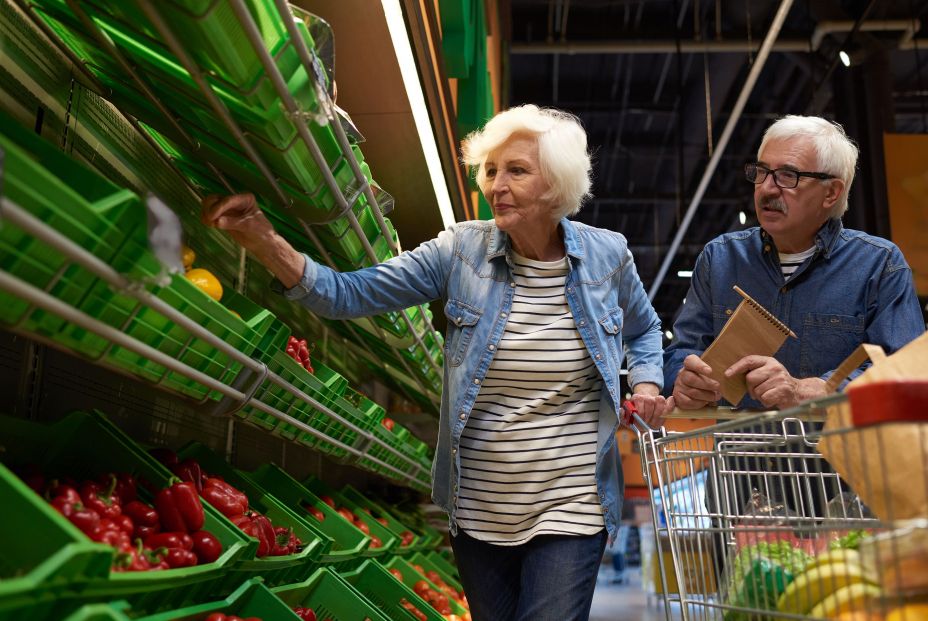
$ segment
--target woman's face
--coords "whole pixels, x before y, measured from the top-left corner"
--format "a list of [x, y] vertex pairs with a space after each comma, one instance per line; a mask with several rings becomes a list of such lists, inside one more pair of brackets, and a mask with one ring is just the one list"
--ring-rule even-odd
[[550, 188], [541, 174], [538, 158], [538, 145], [535, 137], [524, 135], [514, 135], [506, 142], [488, 154], [485, 164], [486, 180], [482, 189], [492, 209], [497, 227], [501, 230], [510, 233], [515, 229], [525, 227], [530, 228], [553, 222], [551, 205], [540, 197]]

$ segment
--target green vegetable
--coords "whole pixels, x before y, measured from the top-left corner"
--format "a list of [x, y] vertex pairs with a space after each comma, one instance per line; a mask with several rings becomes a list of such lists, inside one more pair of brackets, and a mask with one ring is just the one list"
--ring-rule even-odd
[[[812, 558], [802, 550], [795, 548], [787, 541], [761, 542], [756, 544], [742, 547], [729, 566], [726, 594], [724, 601], [730, 605], [761, 610], [776, 610], [776, 600], [792, 579], [802, 571]], [[738, 611], [727, 611], [724, 616], [724, 621], [747, 621], [753, 615]]]
[[869, 532], [859, 529], [850, 531], [845, 535], [830, 542], [829, 549], [833, 550], [838, 549], [848, 549], [857, 550], [862, 540], [870, 536]]

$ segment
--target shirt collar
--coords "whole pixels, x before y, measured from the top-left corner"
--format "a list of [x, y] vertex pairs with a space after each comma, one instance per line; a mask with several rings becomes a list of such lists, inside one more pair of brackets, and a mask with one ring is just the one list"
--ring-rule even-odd
[[[829, 257], [843, 229], [843, 225], [840, 219], [830, 218], [820, 227], [815, 236], [815, 247], [820, 250], [825, 258]], [[764, 241], [770, 240], [772, 242], [771, 236], [761, 228], [761, 236]]]
[[[567, 255], [574, 258], [583, 260], [585, 253], [583, 243], [573, 222], [563, 217], [559, 222], [559, 226], [563, 232], [563, 238]], [[490, 243], [487, 250], [487, 259], [492, 260], [506, 255], [510, 245], [509, 235], [494, 226], [492, 230]]]

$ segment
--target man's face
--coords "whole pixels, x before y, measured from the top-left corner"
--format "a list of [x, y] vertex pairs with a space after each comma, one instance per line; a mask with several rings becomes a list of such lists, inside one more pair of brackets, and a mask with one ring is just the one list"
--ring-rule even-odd
[[[803, 251], [814, 245], [815, 234], [826, 220], [840, 193], [842, 182], [836, 179], [820, 180], [807, 177], [800, 177], [798, 186], [791, 189], [782, 189], [775, 184], [773, 174], [769, 174], [762, 184], [755, 185], [754, 197], [756, 214], [761, 227], [770, 234], [780, 252], [794, 253]], [[793, 138], [784, 140], [771, 140], [760, 155], [759, 164], [771, 170], [785, 168], [805, 172], [820, 172], [812, 145], [805, 138]]]

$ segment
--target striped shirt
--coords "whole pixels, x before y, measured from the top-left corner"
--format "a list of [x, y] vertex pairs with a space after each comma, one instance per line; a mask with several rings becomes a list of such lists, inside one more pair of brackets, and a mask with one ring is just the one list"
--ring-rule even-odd
[[567, 259], [544, 263], [515, 255], [513, 273], [515, 288], [512, 308], [503, 334], [462, 435], [460, 445], [461, 475], [456, 517], [458, 526], [476, 539], [502, 545], [519, 545], [540, 534], [590, 535], [603, 529], [604, 521], [595, 481], [598, 411], [602, 380], [577, 330], [565, 294]]
[[817, 247], [813, 246], [802, 252], [793, 254], [779, 253], [779, 260], [784, 280], [788, 281], [799, 266], [807, 259], [815, 253]]

